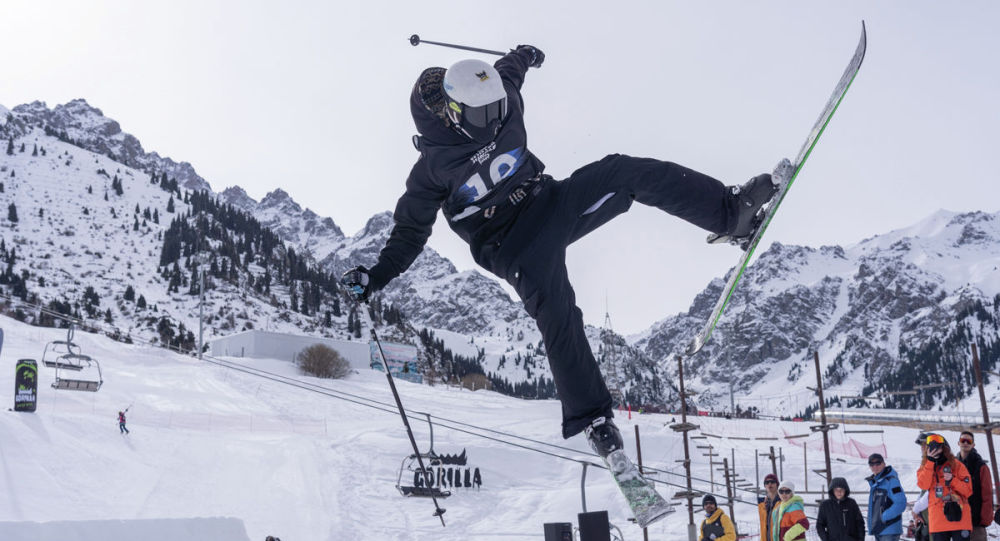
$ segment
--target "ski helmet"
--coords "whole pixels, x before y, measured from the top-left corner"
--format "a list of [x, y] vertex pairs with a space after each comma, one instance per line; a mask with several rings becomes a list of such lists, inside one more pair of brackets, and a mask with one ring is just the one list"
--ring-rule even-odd
[[467, 59], [455, 63], [445, 72], [443, 86], [447, 100], [446, 113], [456, 130], [479, 143], [488, 143], [496, 136], [507, 113], [507, 96], [500, 75], [493, 66], [481, 60]]

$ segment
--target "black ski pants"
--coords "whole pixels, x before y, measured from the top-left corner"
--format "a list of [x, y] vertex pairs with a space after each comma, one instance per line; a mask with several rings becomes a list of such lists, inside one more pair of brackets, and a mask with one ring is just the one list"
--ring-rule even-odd
[[511, 226], [495, 246], [495, 252], [479, 260], [487, 269], [509, 282], [519, 295], [529, 315], [535, 319], [541, 333], [562, 408], [562, 430], [564, 439], [581, 432], [595, 417], [613, 417], [612, 400], [586, 337], [581, 310], [577, 306], [565, 263], [567, 246], [630, 208], [633, 201], [655, 207], [713, 233], [725, 233], [737, 210], [724, 185], [716, 179], [672, 163], [646, 158], [637, 158], [616, 154], [582, 167], [564, 181], [544, 181], [538, 192], [520, 206]]

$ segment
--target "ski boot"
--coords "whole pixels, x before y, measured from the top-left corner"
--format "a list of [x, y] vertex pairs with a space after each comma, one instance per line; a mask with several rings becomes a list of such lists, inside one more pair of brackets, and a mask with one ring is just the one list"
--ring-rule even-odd
[[584, 429], [585, 434], [592, 449], [600, 456], [605, 459], [614, 451], [623, 449], [623, 440], [619, 430], [613, 422], [611, 418], [599, 417]]
[[767, 174], [761, 174], [752, 178], [741, 186], [732, 186], [728, 187], [730, 197], [734, 198], [737, 209], [736, 223], [727, 234], [710, 234], [706, 242], [711, 244], [728, 243], [739, 246], [744, 251], [748, 249], [750, 242], [763, 222], [765, 213], [764, 206], [770, 202], [779, 191], [781, 186], [779, 176], [785, 173], [790, 164], [787, 159], [779, 163], [775, 170], [775, 175]]

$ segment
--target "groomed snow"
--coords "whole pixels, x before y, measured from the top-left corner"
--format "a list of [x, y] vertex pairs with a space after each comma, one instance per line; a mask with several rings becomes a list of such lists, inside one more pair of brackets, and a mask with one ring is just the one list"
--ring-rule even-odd
[[[123, 344], [77, 331], [76, 338], [84, 353], [101, 360], [105, 384], [97, 394], [51, 390], [52, 371], [40, 366], [39, 409], [34, 413], [0, 411], [0, 540], [18, 539], [30, 522], [48, 524], [67, 521], [126, 521], [134, 529], [147, 520], [193, 528], [216, 522], [193, 520], [225, 517], [242, 522], [249, 540], [275, 535], [287, 540], [400, 540], [541, 539], [545, 522], [574, 522], [581, 509], [580, 486], [581, 464], [551, 455], [597, 463], [580, 436], [564, 442], [559, 435], [559, 404], [554, 401], [523, 401], [488, 392], [396, 382], [405, 406], [413, 413], [423, 412], [469, 425], [440, 422], [434, 428], [434, 450], [452, 455], [466, 450], [470, 466], [481, 469], [482, 490], [461, 488], [442, 502], [447, 528], [440, 525], [429, 500], [402, 498], [394, 487], [400, 463], [411, 450], [382, 373], [363, 371], [338, 382], [300, 377], [290, 363], [274, 360], [232, 360], [353, 395], [352, 403], [157, 349]], [[745, 439], [809, 433], [808, 424], [702, 418], [693, 419], [709, 437], [692, 441], [694, 477], [707, 480], [712, 474], [700, 445], [712, 444], [721, 459], [735, 456], [737, 472], [753, 483], [757, 477], [753, 454], [775, 444], [784, 453], [783, 475], [805, 489], [803, 451], [786, 440]], [[658, 478], [681, 485], [682, 441], [669, 427], [671, 415], [618, 413], [628, 452], [635, 456], [635, 427], [640, 427], [645, 465], [669, 472]], [[65, 338], [65, 330], [33, 328], [0, 316], [5, 339], [0, 357], [0, 389], [12, 390], [15, 360], [40, 357], [46, 342]], [[832, 434], [836, 443], [853, 437], [867, 446], [886, 445], [888, 462], [899, 469], [906, 490], [915, 490], [916, 430], [886, 427], [884, 434]], [[586, 481], [588, 510], [606, 510], [627, 539], [642, 539], [609, 475], [589, 467]], [[847, 478], [860, 502], [865, 503], [867, 466], [862, 458], [834, 454], [835, 474]], [[688, 515], [680, 506], [678, 512], [650, 528], [650, 539], [683, 539]], [[745, 503], [736, 503], [736, 521], [745, 532], [757, 529], [753, 494], [742, 492]], [[810, 470], [822, 464], [822, 452], [814, 449], [819, 436], [811, 435], [807, 458]], [[109, 522], [103, 541], [139, 538]], [[423, 451], [429, 445], [426, 424], [417, 418], [410, 420]], [[115, 414], [129, 405], [129, 435], [119, 435]], [[224, 541], [240, 539], [234, 523], [218, 536]], [[811, 474], [809, 489], [821, 490], [821, 479]], [[708, 483], [696, 481], [695, 490], [710, 490]], [[678, 489], [659, 485], [668, 498]], [[760, 459], [760, 477], [765, 473], [767, 459]], [[13, 394], [4, 394], [10, 408]]]

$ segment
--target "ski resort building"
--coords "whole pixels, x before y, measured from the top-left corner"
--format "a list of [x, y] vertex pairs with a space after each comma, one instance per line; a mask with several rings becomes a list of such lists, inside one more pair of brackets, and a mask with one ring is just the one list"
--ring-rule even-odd
[[[323, 344], [338, 352], [356, 370], [375, 368], [381, 370], [381, 363], [367, 342], [351, 341], [257, 330], [249, 330], [209, 341], [210, 355], [224, 357], [243, 357], [277, 359], [295, 362], [298, 353], [315, 344]], [[412, 345], [383, 342], [383, 347], [390, 369], [394, 376], [419, 383], [422, 379], [417, 369], [417, 349]]]

